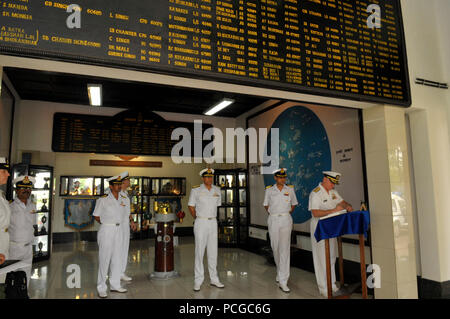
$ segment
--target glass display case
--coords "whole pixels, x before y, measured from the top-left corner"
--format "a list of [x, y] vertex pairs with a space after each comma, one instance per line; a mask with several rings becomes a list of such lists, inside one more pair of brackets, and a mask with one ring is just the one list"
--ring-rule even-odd
[[[132, 176], [130, 179], [130, 185], [127, 191], [130, 199], [130, 206], [131, 216], [137, 227], [136, 231], [132, 232], [131, 238], [136, 239], [145, 239], [150, 237], [153, 224], [153, 207], [154, 199], [163, 196], [169, 198], [183, 196], [186, 194], [186, 178], [158, 177], [136, 177]], [[60, 196], [67, 197], [81, 197], [100, 196], [108, 193], [109, 185], [107, 180], [110, 176], [61, 176], [60, 181]]]
[[151, 236], [154, 223], [153, 219], [154, 213], [154, 204], [161, 198], [172, 198], [186, 195], [186, 178], [155, 177], [130, 177], [130, 186], [128, 191], [131, 201], [131, 213], [133, 220], [137, 226], [137, 230], [132, 235], [132, 239], [145, 239]]
[[[53, 192], [53, 187], [54, 183], [53, 176], [53, 168], [49, 166], [40, 166], [24, 164], [18, 164], [13, 166], [11, 181], [20, 176], [28, 175], [29, 176], [33, 176], [36, 180], [32, 190], [31, 199], [36, 205], [37, 211], [35, 215], [34, 234], [35, 238], [32, 244], [33, 250], [33, 261], [35, 262], [45, 260], [50, 258], [51, 248], [51, 224]], [[15, 198], [15, 190], [14, 185], [11, 186], [9, 197], [11, 199]]]
[[248, 233], [247, 198], [248, 191], [247, 186], [247, 171], [242, 169], [235, 169], [233, 170], [216, 170], [214, 183], [221, 188], [222, 205], [218, 207], [218, 235], [219, 245], [223, 247], [234, 247], [246, 245]]

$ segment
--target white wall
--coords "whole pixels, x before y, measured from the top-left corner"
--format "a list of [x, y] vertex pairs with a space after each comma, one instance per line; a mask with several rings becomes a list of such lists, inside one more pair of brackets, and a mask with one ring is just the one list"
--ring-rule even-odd
[[447, 229], [450, 224], [450, 211], [446, 204], [450, 188], [450, 91], [417, 85], [413, 81], [418, 77], [441, 82], [450, 82], [449, 62], [450, 58], [450, 45], [448, 35], [450, 28], [448, 17], [450, 10], [450, 2], [445, 0], [432, 0], [422, 1], [402, 0], [407, 50], [413, 103], [410, 109], [412, 147], [417, 203], [417, 208], [422, 277], [440, 282], [450, 280], [450, 234]]

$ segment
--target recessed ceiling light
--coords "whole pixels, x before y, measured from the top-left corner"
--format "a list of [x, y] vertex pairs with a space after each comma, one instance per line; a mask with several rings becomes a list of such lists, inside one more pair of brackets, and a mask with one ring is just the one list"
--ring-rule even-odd
[[100, 84], [88, 84], [87, 89], [88, 87], [88, 93], [90, 104], [90, 105], [95, 106], [101, 106], [102, 104], [102, 85]]
[[225, 108], [234, 103], [235, 101], [236, 100], [225, 98], [223, 100], [206, 112], [203, 114], [208, 115], [213, 115]]

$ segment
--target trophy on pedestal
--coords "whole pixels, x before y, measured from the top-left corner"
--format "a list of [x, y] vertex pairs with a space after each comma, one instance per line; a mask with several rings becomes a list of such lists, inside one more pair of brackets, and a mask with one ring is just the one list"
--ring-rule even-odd
[[48, 177], [46, 177], [44, 178], [45, 182], [44, 189], [49, 189], [49, 184], [50, 178]]
[[48, 212], [48, 209], [46, 205], [47, 201], [47, 199], [42, 199], [43, 204], [41, 208], [41, 212]]
[[41, 235], [46, 235], [47, 233], [45, 226], [46, 220], [47, 222], [47, 217], [45, 216], [44, 215], [41, 219], [41, 221], [43, 225], [41, 228], [40, 232], [38, 233]]
[[42, 256], [44, 254], [42, 253], [43, 243], [41, 242], [39, 242], [38, 247], [39, 249], [38, 256]]

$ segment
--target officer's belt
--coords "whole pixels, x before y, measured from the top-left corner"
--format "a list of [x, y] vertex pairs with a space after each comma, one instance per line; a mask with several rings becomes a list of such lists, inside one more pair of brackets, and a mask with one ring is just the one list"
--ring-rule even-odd
[[217, 219], [217, 217], [205, 217], [197, 216], [196, 218], [202, 219], [213, 220]]
[[23, 247], [27, 247], [28, 246], [32, 244], [30, 243], [22, 243], [11, 241], [10, 242], [10, 243], [23, 246]]
[[120, 226], [120, 223], [114, 223], [116, 224], [113, 223], [107, 223], [109, 224], [104, 223], [106, 224], [102, 223], [102, 225], [111, 226]]

